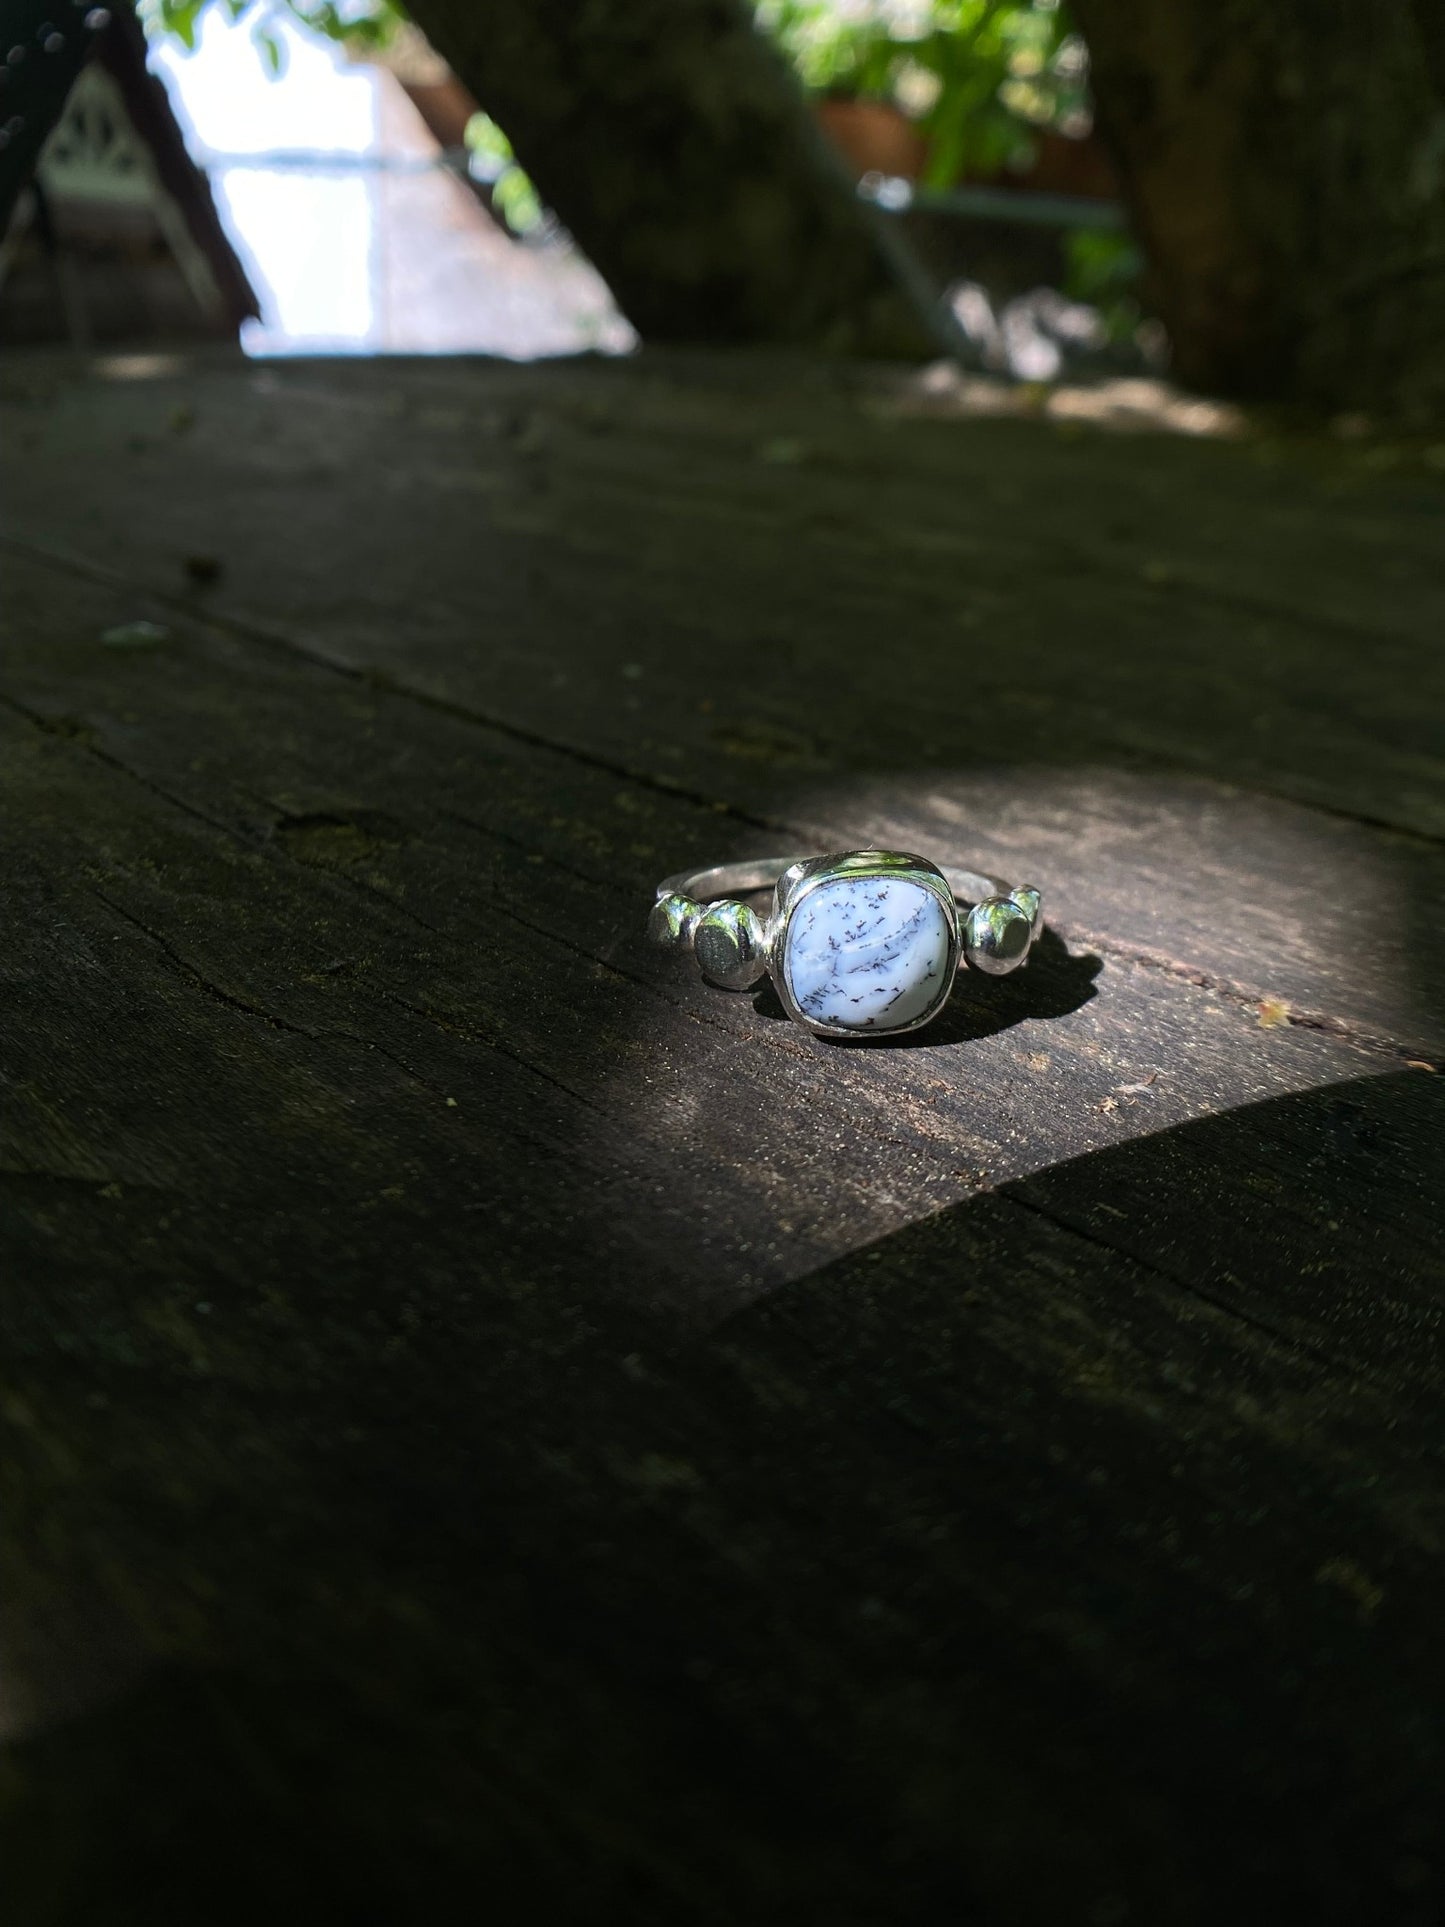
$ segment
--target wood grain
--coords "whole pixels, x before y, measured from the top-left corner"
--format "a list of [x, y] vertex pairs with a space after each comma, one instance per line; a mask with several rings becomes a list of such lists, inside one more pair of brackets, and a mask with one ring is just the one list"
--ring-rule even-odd
[[[1355, 450], [1060, 437], [1046, 424], [911, 420], [896, 385], [803, 380], [789, 367], [645, 358], [631, 366], [214, 368], [83, 382], [40, 360], [7, 370], [0, 741], [5, 898], [5, 1696], [2, 1830], [18, 1922], [250, 1921], [282, 1891], [314, 1920], [428, 1919], [468, 1901], [510, 1919], [1156, 1922], [1431, 1920], [1439, 1775], [1439, 1043], [1438, 477], [1408, 454], [1366, 467]], [[1018, 979], [966, 982], [940, 1022], [896, 1049], [832, 1047], [781, 1022], [768, 998], [707, 992], [644, 950], [639, 928], [657, 876], [783, 835], [808, 848], [883, 838], [1042, 883], [1054, 927]], [[146, 646], [113, 640], [141, 617], [165, 629]]]

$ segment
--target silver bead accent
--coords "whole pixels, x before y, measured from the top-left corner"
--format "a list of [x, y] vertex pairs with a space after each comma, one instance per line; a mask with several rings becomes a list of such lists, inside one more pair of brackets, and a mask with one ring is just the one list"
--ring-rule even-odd
[[705, 980], [726, 989], [745, 990], [759, 981], [766, 971], [766, 934], [754, 911], [743, 903], [724, 901], [709, 905], [693, 928], [693, 951]]
[[1036, 887], [1024, 885], [1013, 889], [1009, 892], [1009, 900], [1023, 909], [1030, 921], [1031, 938], [1037, 936], [1042, 920], [1041, 916], [1042, 900], [1041, 893]]
[[699, 914], [699, 905], [691, 898], [676, 894], [665, 894], [655, 904], [648, 919], [647, 936], [650, 941], [661, 946], [670, 947], [687, 941], [691, 922]]
[[1032, 935], [1032, 920], [1029, 911], [1011, 897], [989, 897], [974, 905], [967, 914], [963, 929], [965, 954], [970, 965], [989, 974], [1006, 974], [1025, 962]]

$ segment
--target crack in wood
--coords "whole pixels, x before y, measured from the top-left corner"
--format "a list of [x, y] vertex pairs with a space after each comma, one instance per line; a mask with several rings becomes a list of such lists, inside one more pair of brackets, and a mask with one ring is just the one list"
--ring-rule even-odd
[[414, 1003], [395, 992], [384, 990], [380, 993], [387, 1001], [396, 1004], [443, 1034], [499, 1055], [555, 1089], [570, 1100], [600, 1115], [606, 1115], [605, 1110], [584, 1094], [491, 1035], [484, 1035], [447, 1019]]
[[1302, 1354], [1334, 1374], [1343, 1364], [1304, 1339], [1296, 1338], [1157, 1261], [1142, 1257], [1132, 1247], [1080, 1222], [1076, 1217], [1065, 1215], [1028, 1194], [1026, 1178], [997, 1186], [997, 1195], [1042, 1218], [1068, 1234], [1100, 1248], [1207, 1305], [1224, 1316], [1248, 1326], [1284, 1350]]
[[79, 733], [57, 727], [54, 720], [0, 689], [0, 703], [43, 733], [64, 742], [138, 784], [152, 794], [213, 829], [235, 837], [234, 830], [156, 783], [98, 744], [90, 733]]
[[666, 776], [623, 763], [404, 682], [385, 671], [348, 664], [257, 618], [210, 609], [202, 618], [187, 600], [161, 589], [150, 588], [117, 571], [64, 551], [56, 551], [0, 532], [0, 546], [8, 546], [52, 570], [77, 573], [100, 585], [123, 588], [140, 595], [194, 623], [208, 624], [240, 638], [286, 654], [326, 672], [511, 740], [602, 772], [658, 794], [686, 801], [754, 828], [773, 829], [779, 826], [773, 820], [755, 815]]
[[[1115, 959], [1174, 978], [1213, 995], [1243, 1010], [1256, 1010], [1261, 1002], [1259, 994], [1236, 982], [1224, 979], [1144, 946], [1123, 943], [1072, 923], [1049, 925], [1065, 941], [1086, 945]], [[1290, 1026], [1322, 1032], [1365, 1050], [1412, 1061], [1417, 1047], [1397, 1038], [1387, 1038], [1330, 1015], [1287, 1008], [1283, 1018]]]
[[166, 955], [181, 973], [206, 995], [224, 1006], [265, 1023], [272, 1028], [313, 1041], [322, 1041], [324, 1034], [316, 1032], [253, 1004], [216, 985], [177, 951], [169, 940], [149, 927], [142, 919], [112, 899], [91, 881], [84, 887], [114, 915], [131, 925]]

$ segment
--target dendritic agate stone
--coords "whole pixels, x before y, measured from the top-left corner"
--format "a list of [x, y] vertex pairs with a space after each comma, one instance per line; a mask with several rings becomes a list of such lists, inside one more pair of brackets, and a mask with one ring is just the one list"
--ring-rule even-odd
[[788, 919], [783, 967], [791, 997], [805, 1017], [816, 1023], [879, 1032], [910, 1025], [934, 1009], [948, 993], [951, 930], [947, 913], [935, 894], [918, 882], [896, 876], [846, 876], [820, 883], [797, 903]]

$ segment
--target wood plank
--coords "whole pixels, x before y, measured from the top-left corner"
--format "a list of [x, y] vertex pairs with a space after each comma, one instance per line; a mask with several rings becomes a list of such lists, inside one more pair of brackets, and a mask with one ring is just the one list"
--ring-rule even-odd
[[[1367, 553], [1423, 564], [1413, 470], [1328, 497], [1226, 449], [1159, 456], [1203, 521], [1189, 566], [1222, 568], [1210, 529], [1238, 527], [1237, 600], [1191, 579], [1188, 647], [1154, 647], [1123, 557], [1077, 579], [1088, 622], [1067, 626], [1060, 583], [1018, 588], [1039, 615], [1030, 647], [964, 652], [947, 485], [1010, 463], [1047, 504], [1094, 472], [1048, 430], [1009, 430], [989, 457], [967, 422], [876, 430], [867, 383], [840, 396], [644, 362], [637, 369], [288, 371], [57, 388], [8, 414], [31, 438], [0, 561], [0, 876], [5, 888], [3, 1651], [1, 1846], [18, 1923], [253, 1921], [284, 1891], [317, 1922], [442, 1917], [482, 1895], [503, 1918], [880, 1922], [1378, 1922], [1419, 1927], [1433, 1902], [1440, 1715], [1440, 1079], [1412, 1063], [1438, 1035], [1433, 683], [1419, 582], [1379, 617], [1320, 609]], [[955, 861], [1026, 859], [1061, 907], [1052, 937], [1018, 979], [966, 982], [949, 1014], [906, 1049], [838, 1049], [673, 973], [639, 941], [651, 884], [689, 859], [737, 854], [785, 829], [818, 840], [895, 833]], [[1269, 730], [1236, 743], [1255, 659], [1238, 610], [1261, 593], [1318, 680], [1308, 703], [1254, 681]], [[979, 528], [978, 576], [997, 592], [1047, 552]], [[755, 454], [804, 418], [836, 439], [838, 470]], [[959, 752], [997, 702], [1021, 737], [982, 769]], [[1119, 443], [1097, 444], [1101, 473], [1155, 514]], [[186, 591], [178, 558], [225, 548], [222, 582]], [[102, 639], [142, 615], [170, 632], [143, 649]], [[1262, 996], [1287, 997], [1297, 1021], [1260, 1028]], [[864, 544], [883, 473], [887, 542]], [[986, 528], [1017, 541], [1018, 511], [998, 502]], [[1331, 809], [1310, 802], [1337, 752]]]
[[[411, 405], [405, 462], [397, 462], [397, 393], [361, 381], [358, 404], [317, 376], [267, 376], [254, 408], [244, 378], [211, 378], [208, 440], [191, 427], [165, 459], [196, 464], [180, 500], [265, 544], [266, 569], [224, 582], [207, 604], [251, 629], [701, 797], [808, 842], [866, 842], [887, 831], [1006, 872], [1031, 862], [1063, 930], [1336, 1024], [1346, 1003], [1366, 1033], [1437, 1049], [1442, 990], [1432, 929], [1442, 895], [1437, 847], [1413, 833], [1385, 842], [1258, 799], [1260, 781], [1417, 832], [1431, 825], [1439, 787], [1437, 653], [1417, 646], [1440, 607], [1415, 581], [1437, 571], [1437, 518], [1412, 510], [1384, 570], [1414, 570], [1402, 636], [1322, 623], [1311, 563], [1327, 550], [1373, 581], [1387, 519], [1325, 509], [1264, 515], [1257, 488], [1240, 505], [1231, 535], [1253, 541], [1255, 576], [1284, 547], [1273, 590], [1301, 601], [1268, 650], [1275, 687], [1262, 686], [1259, 625], [1185, 581], [1196, 640], [1158, 647], [1158, 590], [1134, 566], [1097, 572], [1092, 606], [1050, 609], [1050, 596], [1079, 597], [1078, 573], [1022, 552], [1016, 488], [989, 505], [936, 577], [855, 536], [878, 484], [864, 465], [816, 480], [853, 506], [810, 559], [793, 559], [811, 524], [787, 495], [816, 484], [813, 474], [754, 460], [758, 441], [718, 406], [685, 414], [710, 459], [696, 487], [677, 475], [678, 426], [650, 437], [580, 429], [564, 410], [516, 412], [517, 372], [486, 372], [473, 408]], [[95, 501], [90, 566], [173, 587], [176, 545], [209, 539], [183, 521], [163, 536], [126, 493]], [[885, 537], [937, 527], [948, 490], [909, 481], [915, 449], [901, 449], [887, 443]], [[1234, 449], [1189, 450], [1205, 462], [1192, 485], [1165, 498], [1185, 537], [1197, 502], [1219, 548], [1224, 460], [1233, 490], [1253, 472]], [[333, 531], [317, 476], [359, 466], [385, 495], [386, 544], [377, 545], [367, 515]], [[979, 559], [1000, 548], [992, 567], [1038, 624], [1037, 643], [1001, 638], [979, 616]], [[39, 457], [22, 529], [75, 503], [63, 419], [49, 481]], [[161, 419], [151, 388], [112, 382], [110, 453], [123, 462], [122, 424]], [[418, 594], [417, 561], [453, 544], [475, 559], [447, 598]], [[837, 661], [867, 661], [882, 624], [903, 624], [885, 685], [837, 677]], [[1026, 444], [1010, 459], [1056, 467], [1059, 445], [1025, 425]], [[829, 395], [828, 433], [882, 435]], [[1054, 484], [1054, 504], [1081, 500], [1079, 462], [1097, 459], [1092, 444]], [[672, 506], [718, 490], [730, 488], [706, 515], [679, 523]], [[592, 413], [608, 409], [618, 372], [593, 372]], [[958, 489], [981, 460], [958, 430]], [[1126, 474], [1110, 437], [1096, 437], [1105, 471]], [[1415, 480], [1385, 500], [1443, 499]], [[716, 459], [722, 419], [740, 458]], [[776, 521], [788, 529], [788, 568], [770, 535]], [[487, 455], [471, 456], [467, 420], [475, 420]], [[1348, 997], [1336, 976], [1357, 951]]]
[[[670, 1233], [707, 1241], [669, 1294], [688, 1323], [707, 1317], [956, 1198], [1135, 1134], [1275, 1094], [1397, 1068], [1411, 1047], [1313, 1021], [1262, 1032], [1250, 998], [1121, 951], [1104, 957], [1051, 938], [1026, 974], [1004, 985], [966, 977], [952, 1012], [905, 1051], [840, 1051], [668, 970], [639, 941], [651, 884], [678, 849], [727, 830], [730, 847], [758, 832], [649, 786], [339, 675], [319, 664], [194, 623], [177, 622], [171, 642], [117, 663], [100, 638], [126, 603], [114, 592], [18, 563], [8, 571], [16, 635], [6, 653], [6, 687], [61, 751], [34, 768], [48, 800], [20, 813], [57, 817], [106, 905], [135, 917], [166, 964], [304, 1034], [367, 1040], [425, 1068], [423, 1085], [459, 1099], [445, 1069], [460, 1043], [484, 1063], [499, 1049], [515, 1054], [560, 1093], [560, 1140], [611, 1172], [618, 1139], [640, 1152], [644, 1190], [664, 1166], [676, 1195]], [[511, 1119], [548, 1108], [523, 1082], [482, 1102], [500, 1129], [485, 1154], [502, 1156]], [[635, 1188], [599, 1178], [609, 1217], [639, 1223]], [[1338, 970], [1324, 946], [1298, 959], [1302, 980]], [[705, 1095], [738, 1080], [752, 1092], [747, 1104], [710, 1106]], [[1181, 951], [1198, 933], [1162, 911], [1168, 937]], [[1111, 900], [1132, 901], [1126, 876]]]
[[[1427, 1052], [1442, 1045], [1441, 958], [1431, 938], [1445, 901], [1445, 865], [1436, 842], [1419, 834], [1391, 833], [1186, 773], [1104, 763], [1099, 742], [1085, 739], [1073, 764], [1065, 752], [1080, 736], [1072, 721], [1053, 738], [1053, 763], [991, 753], [982, 758], [880, 755], [853, 744], [830, 761], [812, 754], [800, 730], [719, 712], [712, 669], [689, 691], [697, 651], [674, 652], [658, 676], [643, 664], [649, 630], [610, 635], [568, 611], [555, 646], [550, 609], [503, 612], [513, 641], [470, 651], [457, 616], [445, 640], [367, 626], [379, 646], [318, 638], [315, 627], [231, 620], [238, 639], [268, 640], [321, 662], [352, 669], [477, 722], [549, 741], [612, 770], [722, 806], [750, 830], [745, 848], [782, 839], [803, 848], [859, 847], [889, 839], [945, 862], [1031, 879], [1045, 888], [1052, 923], [1069, 939], [1222, 987], [1244, 1003], [1280, 999], [1306, 1021]], [[718, 855], [715, 829], [681, 849], [660, 850], [662, 873]], [[65, 708], [69, 672], [38, 687], [37, 701]], [[498, 693], [510, 674], [539, 687], [520, 707]], [[551, 649], [545, 676], [527, 666], [532, 641]], [[556, 697], [560, 715], [547, 738], [544, 692]], [[119, 588], [129, 580], [100, 567], [91, 573]], [[136, 589], [117, 609], [138, 609], [147, 598]], [[168, 619], [176, 604], [160, 597], [152, 612]]]

